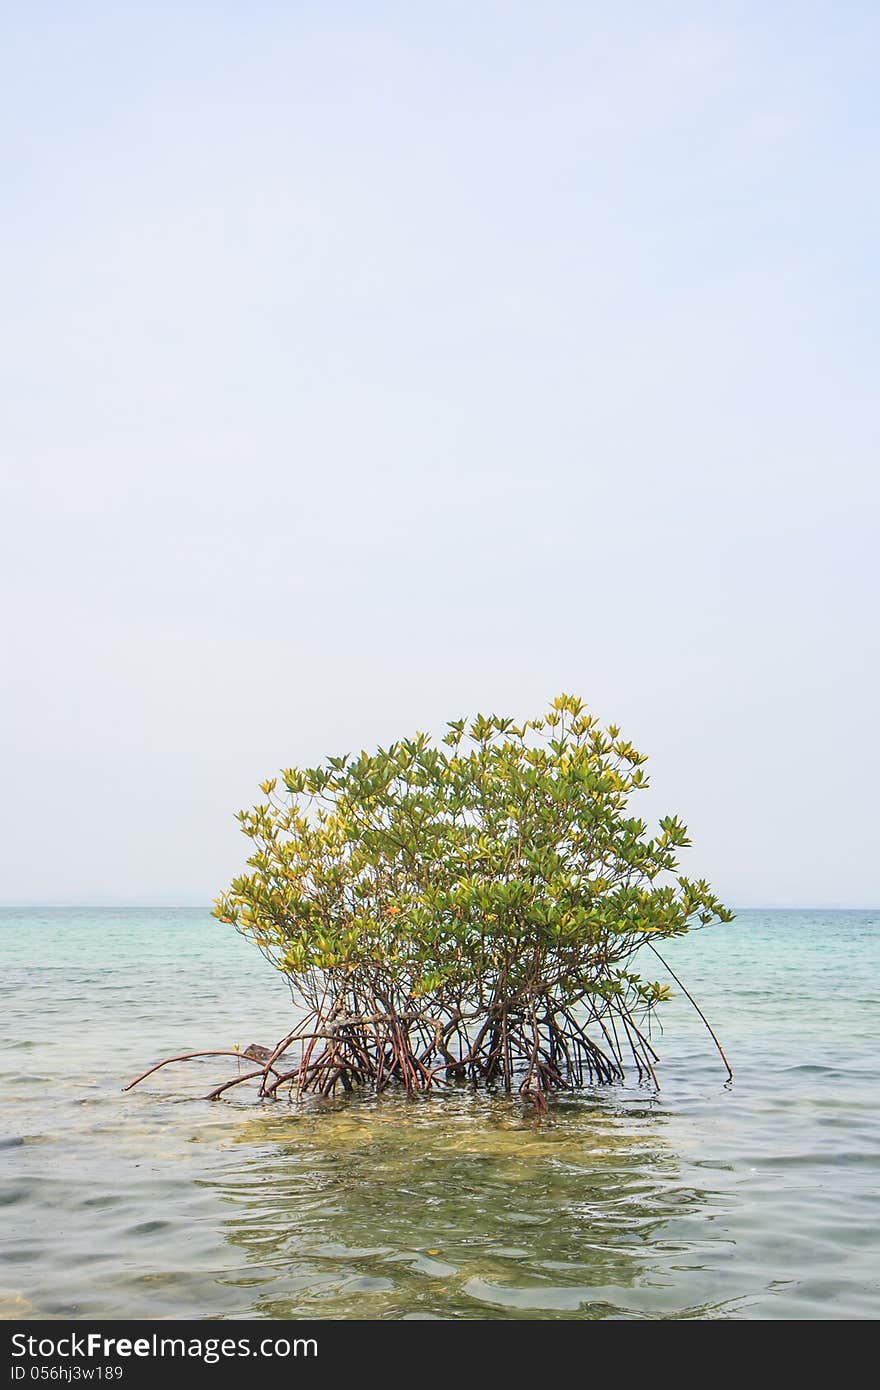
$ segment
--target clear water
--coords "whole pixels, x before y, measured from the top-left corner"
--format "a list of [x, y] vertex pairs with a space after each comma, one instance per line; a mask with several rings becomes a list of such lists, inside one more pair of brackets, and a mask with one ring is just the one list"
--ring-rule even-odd
[[549, 1120], [538, 1121], [513, 1102], [461, 1093], [416, 1101], [345, 1099], [299, 1111], [284, 1104], [261, 1108], [239, 1092], [214, 1105], [198, 1098], [230, 1063], [196, 1063], [170, 1068], [127, 1095], [120, 1085], [169, 1051], [274, 1041], [285, 1029], [290, 1009], [285, 987], [255, 949], [200, 910], [33, 910], [0, 912], [0, 1204], [0, 1307], [6, 1317], [640, 1317], [863, 1318], [880, 1316], [880, 1140], [876, 1080], [880, 1022], [880, 914], [869, 912], [753, 912], [669, 947], [668, 957], [712, 1018], [737, 1073], [730, 1088], [708, 1036], [681, 997], [665, 1009], [660, 1094], [633, 1083], [557, 1103]]

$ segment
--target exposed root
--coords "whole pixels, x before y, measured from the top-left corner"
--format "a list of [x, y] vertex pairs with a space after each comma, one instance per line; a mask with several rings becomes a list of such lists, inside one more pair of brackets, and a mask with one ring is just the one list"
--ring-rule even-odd
[[397, 1009], [390, 1000], [353, 998], [343, 990], [319, 1010], [313, 1009], [270, 1050], [253, 1044], [243, 1053], [220, 1049], [176, 1055], [155, 1064], [122, 1089], [129, 1090], [165, 1066], [204, 1057], [233, 1056], [256, 1064], [216, 1086], [207, 1097], [215, 1100], [238, 1085], [259, 1080], [258, 1097], [275, 1101], [285, 1090], [290, 1100], [360, 1090], [380, 1094], [392, 1086], [411, 1095], [463, 1083], [516, 1095], [542, 1113], [550, 1093], [623, 1081], [628, 1058], [639, 1080], [659, 1085], [654, 1065], [658, 1057], [627, 1001], [621, 997], [564, 1003], [547, 996], [506, 999], [496, 998], [478, 1014], [466, 1015], [450, 1006], [427, 1012], [410, 999]]
[[721, 1044], [711, 1025], [696, 1001], [679, 978], [665, 960], [651, 943], [647, 943], [654, 954], [661, 962], [672, 978], [676, 982], [703, 1022], [712, 1039], [728, 1073], [728, 1080], [733, 1081], [733, 1071]]

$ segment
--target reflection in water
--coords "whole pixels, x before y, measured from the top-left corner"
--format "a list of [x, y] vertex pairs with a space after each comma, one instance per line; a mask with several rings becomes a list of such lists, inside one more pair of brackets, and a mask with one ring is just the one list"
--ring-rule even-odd
[[880, 1043], [880, 917], [875, 913], [743, 914], [736, 929], [677, 943], [673, 959], [711, 1017], [719, 1021], [737, 1076], [730, 1090], [687, 1000], [669, 1004], [660, 1095], [623, 1085], [556, 1102], [542, 1124], [512, 1103], [460, 1092], [420, 1102], [341, 1100], [317, 1111], [194, 1100], [227, 1075], [224, 1061], [171, 1069], [123, 1096], [120, 1085], [170, 1050], [276, 1036], [287, 996], [241, 937], [219, 933], [204, 913], [172, 910], [0, 913], [0, 1032], [0, 1318], [234, 1318], [261, 1315], [501, 1317], [736, 1316], [783, 1318], [865, 1318], [878, 1316], [880, 1108], [876, 1105], [876, 1059]]
[[303, 1111], [265, 1111], [239, 1128], [242, 1164], [211, 1183], [235, 1209], [225, 1226], [227, 1238], [246, 1252], [249, 1272], [232, 1281], [253, 1287], [254, 1314], [267, 1317], [538, 1316], [596, 1317], [669, 1311], [667, 1268], [688, 1255], [674, 1233], [675, 1220], [698, 1213], [702, 1194], [681, 1184], [676, 1157], [663, 1140], [664, 1113], [649, 1093], [618, 1092], [555, 1105], [550, 1119], [536, 1120], [506, 1100], [460, 1092], [444, 1098], [349, 1098]]

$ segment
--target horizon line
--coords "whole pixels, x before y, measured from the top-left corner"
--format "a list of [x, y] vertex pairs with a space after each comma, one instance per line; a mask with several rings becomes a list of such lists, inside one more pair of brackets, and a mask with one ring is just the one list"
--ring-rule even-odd
[[[186, 901], [144, 902], [136, 901], [92, 902], [42, 902], [38, 901], [0, 902], [0, 911], [31, 909], [54, 910], [153, 910], [167, 909], [210, 910], [214, 900], [202, 901]], [[880, 904], [830, 904], [821, 902], [805, 904], [744, 904], [731, 908], [735, 912], [772, 911], [784, 912], [811, 911], [854, 911], [875, 912], [880, 911]]]

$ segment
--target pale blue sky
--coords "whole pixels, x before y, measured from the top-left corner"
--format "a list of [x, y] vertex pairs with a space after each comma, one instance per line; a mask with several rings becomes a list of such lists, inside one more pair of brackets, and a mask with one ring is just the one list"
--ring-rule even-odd
[[574, 690], [652, 754], [652, 811], [676, 810], [695, 835], [688, 865], [739, 906], [879, 903], [877, 696], [879, 9], [869, 4], [40, 4], [6, 8], [0, 29], [3, 501], [0, 523], [4, 594], [0, 902], [208, 901], [238, 868], [244, 846], [231, 815], [275, 768], [391, 738], [477, 708], [528, 715], [561, 689]]

